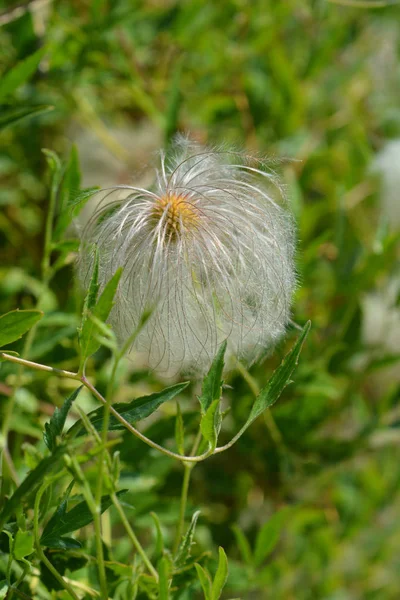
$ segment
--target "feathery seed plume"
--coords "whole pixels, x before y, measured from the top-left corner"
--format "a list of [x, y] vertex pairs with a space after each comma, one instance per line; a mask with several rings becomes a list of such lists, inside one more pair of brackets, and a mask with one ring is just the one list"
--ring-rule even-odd
[[[110, 318], [110, 322], [120, 342], [126, 341], [138, 325], [144, 312], [152, 309], [151, 315], [135, 341], [132, 350], [144, 354], [150, 368], [172, 374], [180, 371], [201, 374], [208, 368], [220, 344], [228, 339], [228, 355], [252, 362], [274, 345], [284, 332], [289, 318], [291, 297], [295, 286], [294, 255], [294, 228], [288, 211], [274, 199], [283, 195], [277, 175], [260, 160], [252, 159], [241, 153], [224, 149], [209, 149], [180, 137], [168, 157], [162, 154], [154, 188], [149, 190], [128, 186], [118, 187], [107, 193], [83, 231], [78, 273], [83, 285], [87, 285], [93, 269], [93, 243], [98, 248], [101, 288], [105, 285], [119, 266], [124, 269]], [[127, 193], [126, 198], [113, 198], [122, 191]]]

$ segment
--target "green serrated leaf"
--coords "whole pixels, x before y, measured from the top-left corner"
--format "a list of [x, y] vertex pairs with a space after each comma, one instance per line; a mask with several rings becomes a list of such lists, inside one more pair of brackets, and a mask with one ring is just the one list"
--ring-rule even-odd
[[157, 567], [159, 578], [159, 591], [158, 600], [170, 600], [169, 588], [171, 577], [172, 566], [170, 560], [168, 560], [167, 556], [163, 556], [158, 562]]
[[10, 95], [21, 85], [31, 78], [37, 69], [41, 60], [47, 51], [47, 47], [43, 47], [25, 59], [21, 61], [0, 78], [0, 101]]
[[193, 543], [193, 539], [198, 518], [200, 514], [200, 511], [196, 511], [193, 516], [191, 523], [183, 539], [179, 548], [176, 556], [174, 562], [176, 568], [182, 567], [187, 561], [189, 559], [191, 551], [191, 547]]
[[204, 600], [211, 600], [212, 583], [211, 578], [207, 570], [197, 563], [195, 563], [195, 566], [200, 583], [204, 594]]
[[228, 563], [226, 555], [224, 549], [221, 547], [219, 547], [219, 562], [217, 570], [212, 585], [211, 596], [211, 600], [219, 600], [226, 582], [228, 575]]
[[13, 555], [16, 560], [21, 560], [27, 556], [29, 556], [34, 550], [34, 542], [33, 533], [30, 531], [24, 531], [18, 530], [15, 536], [13, 547]]
[[43, 312], [36, 310], [19, 310], [17, 309], [0, 316], [0, 348], [4, 346], [12, 343], [20, 338], [30, 329], [43, 317]]
[[279, 540], [282, 528], [285, 525], [290, 508], [284, 508], [276, 513], [263, 525], [258, 534], [256, 539], [254, 555], [254, 564], [257, 568], [261, 564], [274, 549]]
[[246, 564], [251, 565], [253, 561], [252, 553], [250, 544], [247, 538], [241, 529], [237, 525], [233, 525], [232, 530], [235, 536], [237, 544], [243, 559]]
[[[65, 541], [64, 535], [78, 530], [89, 524], [93, 521], [93, 516], [85, 500], [81, 502], [68, 512], [66, 512], [68, 498], [64, 498], [62, 502], [51, 519], [49, 521], [43, 531], [40, 541], [42, 546], [54, 548], [60, 548], [64, 547]], [[112, 504], [111, 496], [107, 495], [102, 497], [101, 502], [101, 513], [108, 509]], [[127, 490], [121, 490], [116, 494], [119, 496], [127, 492]]]
[[175, 439], [177, 450], [179, 454], [184, 455], [184, 426], [181, 412], [179, 403], [177, 401], [176, 405], [176, 409], [175, 434]]
[[[176, 384], [156, 393], [133, 400], [131, 403], [118, 403], [113, 405], [114, 409], [123, 416], [125, 420], [132, 424], [137, 422], [149, 416], [165, 402], [173, 399], [187, 387], [190, 382], [183, 382], [185, 383]], [[93, 426], [99, 431], [102, 431], [103, 423], [104, 407], [101, 407], [87, 414]], [[109, 426], [109, 431], [124, 430], [124, 426], [112, 415], [110, 415]], [[81, 435], [85, 430], [81, 422], [76, 422], [67, 433], [71, 435]]]
[[31, 493], [42, 483], [44, 476], [59, 467], [59, 464], [65, 452], [65, 446], [58, 446], [52, 455], [43, 459], [34, 470], [29, 473], [12, 495], [5, 503], [0, 515], [0, 530], [2, 529], [7, 520], [14, 512], [16, 510], [21, 507], [21, 504], [25, 497]]
[[77, 397], [83, 386], [80, 386], [66, 399], [60, 409], [56, 408], [49, 422], [45, 424], [45, 430], [43, 435], [44, 441], [49, 450], [52, 451], [57, 447], [57, 436], [61, 436], [68, 413], [74, 401]]
[[28, 106], [18, 107], [0, 106], [0, 131], [19, 122], [25, 119], [32, 118], [36, 116], [50, 111], [54, 109], [54, 107], [46, 105], [39, 105], [35, 106]]
[[224, 359], [227, 343], [226, 341], [222, 343], [208, 373], [203, 381], [202, 388], [202, 395], [198, 398], [201, 406], [202, 415], [204, 415], [213, 401], [219, 400], [221, 396], [222, 380], [222, 374], [224, 366]]
[[210, 445], [213, 451], [216, 447], [217, 443], [222, 421], [222, 417], [220, 409], [220, 400], [214, 400], [207, 410], [206, 414], [202, 417], [200, 425], [200, 429], [202, 434], [204, 438]]
[[[122, 273], [122, 268], [118, 268], [110, 280], [106, 285], [96, 304], [93, 309], [93, 316], [103, 322], [107, 320], [114, 303], [114, 298]], [[96, 330], [96, 326], [90, 318], [86, 318], [82, 328], [80, 342], [83, 362], [90, 356], [96, 352], [100, 346], [100, 342], [93, 336]]]

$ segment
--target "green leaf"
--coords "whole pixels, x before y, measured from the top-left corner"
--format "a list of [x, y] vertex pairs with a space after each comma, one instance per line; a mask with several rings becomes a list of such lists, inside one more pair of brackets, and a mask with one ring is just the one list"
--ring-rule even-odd
[[71, 150], [69, 159], [67, 163], [60, 188], [59, 216], [54, 233], [54, 238], [59, 239], [70, 223], [72, 219], [72, 212], [67, 209], [71, 198], [75, 197], [80, 192], [81, 173], [80, 173], [78, 153], [76, 148], [74, 145]]
[[203, 381], [202, 388], [202, 395], [198, 398], [201, 406], [202, 415], [204, 415], [214, 400], [219, 400], [221, 396], [222, 380], [222, 374], [224, 366], [224, 357], [226, 350], [227, 343], [225, 340], [221, 345], [208, 373]]
[[[122, 273], [122, 268], [118, 268], [110, 280], [106, 285], [96, 304], [93, 309], [93, 316], [103, 322], [107, 320], [114, 303], [114, 298]], [[86, 318], [82, 328], [80, 343], [82, 354], [82, 362], [85, 362], [87, 358], [96, 352], [100, 346], [100, 342], [96, 339], [94, 335], [97, 329], [95, 324], [90, 318]]]
[[171, 578], [171, 574], [172, 566], [166, 555], [164, 556], [158, 561], [157, 569], [159, 577], [159, 591], [158, 600], [169, 600], [170, 596], [169, 591], [169, 586]]
[[[130, 403], [117, 403], [112, 406], [127, 421], [132, 424], [149, 416], [165, 402], [171, 400], [184, 390], [188, 386], [190, 382], [183, 382], [185, 383], [176, 384], [156, 393], [135, 399]], [[101, 432], [103, 424], [104, 407], [100, 407], [87, 415], [95, 429]], [[110, 415], [109, 426], [109, 431], [124, 430], [124, 426], [112, 415]], [[85, 430], [80, 421], [71, 427], [68, 433], [72, 435], [81, 435]]]
[[0, 78], [0, 101], [13, 93], [16, 89], [30, 78], [34, 74], [38, 67], [40, 62], [47, 51], [47, 47], [43, 47], [25, 59], [21, 61]]
[[191, 547], [193, 543], [193, 539], [198, 518], [200, 514], [200, 511], [196, 511], [193, 515], [191, 523], [183, 539], [179, 548], [174, 562], [176, 568], [182, 567], [186, 563], [190, 556], [191, 552]]
[[216, 447], [219, 433], [221, 428], [222, 418], [220, 410], [220, 401], [221, 400], [217, 399], [210, 405], [206, 413], [202, 418], [200, 425], [200, 429], [202, 434], [205, 439], [210, 445], [213, 451]]
[[294, 346], [284, 359], [279, 367], [275, 370], [266, 387], [261, 390], [254, 403], [249, 416], [246, 422], [235, 438], [236, 441], [261, 413], [274, 404], [279, 398], [284, 388], [291, 382], [290, 378], [297, 365], [302, 346], [310, 329], [311, 323], [309, 320], [304, 327], [302, 332]]
[[195, 562], [195, 566], [200, 583], [203, 591], [205, 600], [211, 600], [212, 587], [212, 583], [211, 578], [207, 570], [203, 568], [200, 564], [196, 563]]
[[219, 547], [219, 562], [212, 586], [211, 595], [211, 600], [219, 600], [220, 597], [228, 576], [228, 563], [227, 558], [225, 552], [222, 547]]
[[32, 553], [34, 550], [34, 540], [33, 535], [31, 531], [24, 531], [18, 530], [15, 536], [13, 547], [13, 555], [16, 560], [21, 560]]
[[184, 426], [181, 412], [179, 403], [177, 401], [176, 405], [176, 409], [177, 413], [176, 412], [175, 431], [175, 439], [178, 453], [184, 456]]
[[52, 455], [43, 459], [34, 470], [32, 470], [22, 482], [12, 495], [6, 502], [0, 514], [0, 530], [2, 529], [4, 524], [7, 520], [14, 512], [15, 510], [20, 509], [22, 502], [26, 496], [34, 492], [35, 489], [42, 483], [44, 476], [57, 468], [65, 452], [65, 446], [58, 446]]
[[235, 536], [236, 540], [238, 546], [243, 559], [246, 564], [251, 565], [253, 561], [252, 553], [249, 541], [241, 529], [237, 525], [233, 525], [232, 530]]
[[[47, 524], [43, 531], [40, 541], [42, 546], [54, 548], [65, 548], [66, 539], [70, 542], [72, 538], [63, 538], [67, 534], [78, 530], [93, 522], [93, 516], [85, 500], [81, 502], [68, 512], [66, 512], [68, 500], [68, 497], [65, 497]], [[112, 504], [111, 496], [107, 495], [102, 497], [101, 502], [101, 513], [108, 509]], [[119, 496], [127, 492], [127, 490], [121, 490], [116, 494]], [[75, 539], [74, 541], [79, 544]]]
[[56, 408], [49, 422], [45, 424], [44, 441], [49, 450], [52, 451], [57, 447], [57, 436], [61, 436], [68, 413], [74, 401], [77, 397], [83, 386], [80, 386], [66, 399], [60, 409]]
[[5, 600], [5, 599], [7, 596], [9, 588], [9, 586], [6, 580], [1, 580], [0, 583], [0, 600]]
[[80, 338], [85, 323], [88, 318], [88, 313], [92, 311], [96, 303], [97, 298], [99, 290], [99, 283], [98, 279], [99, 273], [99, 259], [97, 246], [95, 246], [93, 250], [94, 250], [93, 262], [93, 270], [87, 294], [85, 298], [83, 309], [82, 322], [79, 331]]
[[35, 106], [31, 106], [15, 107], [4, 106], [0, 107], [0, 130], [4, 129], [15, 124], [21, 120], [31, 118], [38, 115], [54, 110], [54, 106], [42, 105]]
[[302, 346], [309, 331], [312, 323], [309, 320], [304, 327], [302, 333], [294, 346], [273, 374], [266, 387], [260, 393], [257, 397], [251, 411], [246, 426], [250, 425], [258, 416], [277, 401], [283, 390], [290, 382], [290, 378], [294, 370], [297, 365]]
[[164, 544], [162, 532], [161, 528], [161, 524], [159, 518], [157, 514], [151, 511], [150, 515], [152, 518], [155, 524], [156, 530], [156, 541], [155, 548], [154, 552], [156, 559], [162, 555], [164, 551]]
[[263, 526], [259, 532], [256, 539], [254, 557], [254, 564], [257, 568], [262, 563], [273, 550], [278, 542], [282, 529], [286, 522], [290, 507], [281, 510], [274, 514]]
[[0, 316], [0, 348], [4, 346], [12, 343], [20, 338], [30, 329], [43, 317], [43, 312], [36, 310], [19, 310], [17, 309]]

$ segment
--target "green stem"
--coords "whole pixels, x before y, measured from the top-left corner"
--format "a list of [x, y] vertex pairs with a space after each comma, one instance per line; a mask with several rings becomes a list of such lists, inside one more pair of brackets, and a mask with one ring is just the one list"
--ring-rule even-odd
[[185, 515], [187, 503], [188, 494], [191, 472], [194, 466], [189, 464], [184, 464], [184, 469], [180, 504], [179, 517], [176, 532], [173, 552], [174, 556], [178, 551], [183, 532], [184, 527]]
[[[175, 539], [173, 552], [174, 556], [178, 551], [184, 528], [185, 517], [188, 495], [191, 472], [195, 465], [196, 464], [184, 463], [184, 470], [180, 503], [180, 506], [178, 522]], [[195, 439], [191, 453], [191, 456], [195, 455], [201, 442], [202, 436], [200, 429]]]
[[73, 600], [80, 600], [71, 587], [58, 572], [45, 555], [40, 544], [39, 529], [39, 513], [41, 500], [43, 495], [49, 484], [46, 480], [41, 486], [36, 496], [34, 506], [34, 514], [33, 529], [35, 546], [38, 557], [62, 586], [69, 594]]
[[[95, 533], [95, 539], [97, 563], [101, 593], [101, 598], [104, 600], [108, 600], [108, 590], [104, 559], [101, 525], [101, 497], [99, 503], [94, 498], [89, 485], [87, 481], [76, 457], [70, 457], [71, 461], [71, 465], [75, 474], [76, 478], [82, 486], [82, 492], [93, 518], [93, 522]], [[102, 451], [99, 455], [103, 455]]]
[[112, 501], [118, 512], [120, 516], [121, 520], [132, 543], [141, 557], [144, 563], [149, 571], [154, 577], [158, 582], [158, 574], [155, 568], [151, 563], [139, 541], [131, 527], [129, 522], [123, 509], [116, 494], [114, 492], [111, 496]]
[[[37, 370], [53, 373], [61, 377], [72, 379], [80, 382], [104, 405], [106, 405], [106, 400], [90, 382], [84, 375], [54, 368], [30, 361], [25, 360], [8, 354], [4, 352], [0, 352], [0, 358]], [[188, 462], [195, 463], [200, 462], [212, 455], [216, 451], [209, 450], [198, 456], [187, 456], [178, 454], [163, 447], [147, 437], [134, 427], [120, 414], [110, 405], [110, 413], [128, 430], [134, 435], [148, 445], [153, 448], [172, 458], [176, 459], [182, 462]]]

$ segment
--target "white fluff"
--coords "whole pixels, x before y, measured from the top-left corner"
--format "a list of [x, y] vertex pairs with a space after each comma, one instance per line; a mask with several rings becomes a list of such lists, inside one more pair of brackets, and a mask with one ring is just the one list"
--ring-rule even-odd
[[[144, 312], [151, 309], [152, 314], [136, 340], [132, 350], [144, 354], [149, 367], [171, 375], [180, 371], [201, 374], [208, 368], [221, 343], [228, 339], [228, 355], [252, 362], [274, 345], [284, 332], [290, 313], [290, 304], [295, 284], [293, 257], [295, 236], [292, 221], [286, 210], [276, 202], [276, 196], [282, 197], [282, 189], [274, 172], [259, 160], [251, 159], [243, 154], [223, 149], [211, 150], [180, 137], [168, 157], [161, 154], [161, 167], [157, 172], [153, 191], [127, 186], [116, 188], [106, 195], [83, 232], [78, 274], [81, 281], [87, 286], [93, 267], [93, 244], [97, 245], [100, 261], [100, 283], [102, 288], [119, 266], [124, 268], [110, 322], [120, 342], [124, 342], [137, 327]], [[110, 196], [121, 194], [121, 190], [129, 194], [123, 199]]]

